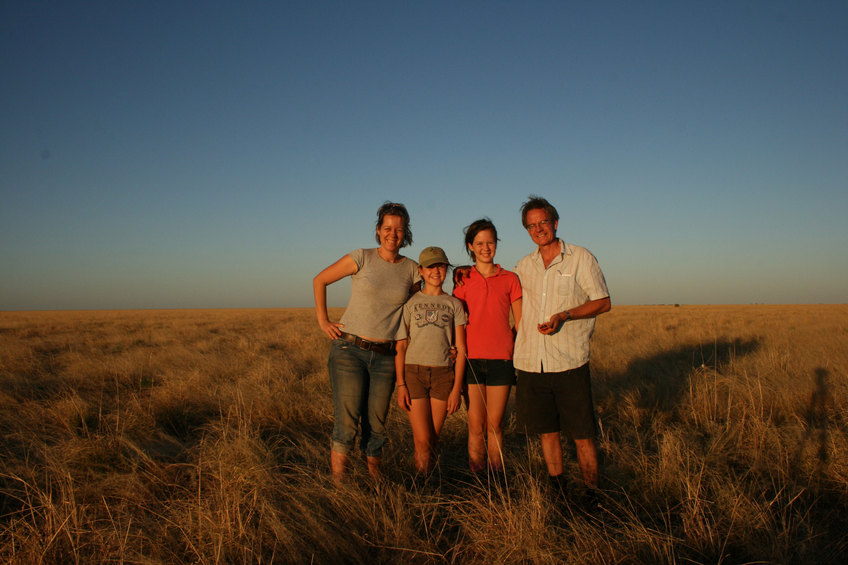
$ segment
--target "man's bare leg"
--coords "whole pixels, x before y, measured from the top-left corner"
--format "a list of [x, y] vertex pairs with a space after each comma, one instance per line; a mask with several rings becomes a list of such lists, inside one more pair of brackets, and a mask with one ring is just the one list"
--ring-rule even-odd
[[580, 440], [575, 440], [576, 451], [578, 462], [582, 475], [584, 483], [588, 489], [597, 489], [599, 485], [599, 475], [598, 452], [594, 439], [584, 439]]
[[559, 431], [550, 433], [541, 434], [541, 442], [544, 459], [550, 476], [557, 476], [561, 475], [563, 471], [562, 449]]

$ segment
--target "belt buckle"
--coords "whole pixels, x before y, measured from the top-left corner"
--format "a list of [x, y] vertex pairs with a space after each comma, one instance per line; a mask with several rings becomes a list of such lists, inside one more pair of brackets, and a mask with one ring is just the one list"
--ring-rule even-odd
[[366, 340], [360, 338], [360, 348], [363, 350], [367, 351], [371, 351], [372, 350], [373, 342]]

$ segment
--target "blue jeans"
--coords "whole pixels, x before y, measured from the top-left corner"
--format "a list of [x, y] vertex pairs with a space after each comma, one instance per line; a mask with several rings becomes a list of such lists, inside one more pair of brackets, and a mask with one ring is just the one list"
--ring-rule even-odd
[[353, 448], [358, 428], [361, 422], [360, 447], [367, 457], [380, 457], [387, 439], [385, 424], [395, 383], [395, 357], [362, 350], [345, 340], [337, 339], [332, 341], [328, 362], [328, 369], [332, 388], [334, 408], [334, 427], [332, 435], [332, 450], [346, 455]]

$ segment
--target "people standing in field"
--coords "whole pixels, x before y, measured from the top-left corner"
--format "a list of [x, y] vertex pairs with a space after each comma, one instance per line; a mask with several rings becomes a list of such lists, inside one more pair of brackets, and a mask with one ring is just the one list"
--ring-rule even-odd
[[503, 459], [502, 455], [503, 433], [501, 424], [511, 389], [515, 382], [515, 370], [513, 364], [514, 329], [510, 324], [510, 312], [517, 326], [522, 314], [522, 291], [518, 277], [494, 262], [498, 240], [496, 228], [487, 217], [471, 223], [465, 230], [465, 247], [474, 264], [463, 279], [463, 284], [454, 288], [453, 294], [465, 303], [468, 313], [467, 342], [468, 358], [465, 378], [468, 394], [468, 452], [470, 469], [476, 473], [488, 467], [494, 471], [503, 471]]
[[[438, 438], [447, 415], [456, 412], [460, 406], [465, 365], [466, 343], [465, 334], [466, 314], [461, 302], [443, 291], [442, 287], [449, 265], [446, 255], [440, 247], [428, 247], [420, 253], [418, 270], [423, 280], [423, 288], [411, 297], [403, 309], [403, 326], [400, 334], [408, 336], [397, 341], [396, 371], [397, 379], [397, 402], [408, 414], [413, 433], [415, 469], [420, 473], [430, 473], [435, 465]], [[459, 361], [453, 364], [450, 354], [452, 340], [455, 344]]]
[[[331, 448], [331, 468], [334, 479], [340, 483], [345, 475], [358, 430], [360, 447], [365, 454], [369, 473], [376, 478], [379, 474], [382, 449], [387, 439], [385, 425], [395, 383], [395, 344], [401, 324], [403, 306], [417, 285], [419, 278], [416, 262], [400, 254], [400, 250], [412, 242], [409, 214], [403, 204], [387, 202], [377, 210], [376, 237], [379, 247], [352, 251], [320, 272], [312, 281], [318, 322], [321, 329], [332, 341], [328, 361], [334, 408], [334, 423]], [[351, 276], [351, 293], [348, 305], [339, 322], [331, 322], [328, 315], [326, 287], [347, 276]]]
[[537, 249], [519, 261], [516, 268], [523, 292], [522, 314], [519, 322], [514, 352], [514, 364], [517, 370], [516, 401], [519, 419], [529, 433], [540, 433], [543, 455], [551, 481], [560, 491], [564, 490], [562, 447], [560, 436], [564, 434], [574, 440], [578, 462], [588, 494], [594, 498], [599, 484], [598, 452], [595, 440], [596, 426], [589, 371], [590, 342], [595, 326], [595, 317], [610, 310], [611, 302], [604, 277], [595, 257], [585, 248], [570, 244], [557, 237], [559, 214], [545, 198], [531, 196], [521, 207], [522, 222]]

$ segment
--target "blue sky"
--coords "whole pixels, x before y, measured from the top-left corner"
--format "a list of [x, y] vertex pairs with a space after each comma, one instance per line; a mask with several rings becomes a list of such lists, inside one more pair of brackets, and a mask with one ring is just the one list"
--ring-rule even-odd
[[[462, 227], [488, 215], [499, 228], [498, 261], [508, 269], [533, 248], [517, 212], [529, 193], [546, 197], [560, 210], [560, 236], [593, 251], [604, 270], [614, 304], [845, 303], [848, 295], [848, 24], [847, 2], [3, 2], [0, 7], [0, 310], [312, 306], [311, 279], [318, 271], [356, 247], [374, 246], [375, 211], [384, 200], [403, 201], [412, 215], [414, 242], [406, 254], [415, 258], [424, 246], [441, 245], [454, 263], [464, 263]], [[331, 305], [345, 305], [348, 285], [331, 286]]]

